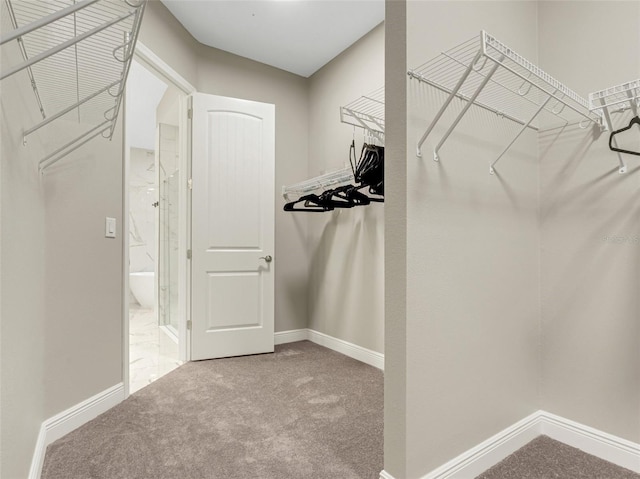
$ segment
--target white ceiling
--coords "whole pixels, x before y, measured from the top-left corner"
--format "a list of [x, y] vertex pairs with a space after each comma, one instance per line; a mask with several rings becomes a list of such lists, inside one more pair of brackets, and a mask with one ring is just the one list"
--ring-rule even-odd
[[384, 20], [384, 0], [161, 0], [188, 31], [201, 43], [245, 57], [306, 77], [311, 75], [367, 33]]

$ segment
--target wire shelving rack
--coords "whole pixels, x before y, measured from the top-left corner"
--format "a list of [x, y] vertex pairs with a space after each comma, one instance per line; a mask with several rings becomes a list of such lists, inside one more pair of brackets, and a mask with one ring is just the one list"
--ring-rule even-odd
[[[623, 112], [630, 108], [637, 117], [640, 109], [640, 79], [638, 79], [598, 91], [594, 92], [589, 95], [589, 110], [600, 116], [602, 120], [601, 126], [603, 130], [614, 131], [611, 115], [613, 113]], [[619, 163], [619, 173], [624, 174], [628, 170], [621, 153], [617, 152]], [[613, 143], [618, 146], [614, 137]]]
[[59, 119], [74, 122], [87, 129], [40, 160], [38, 169], [42, 172], [68, 154], [97, 137], [112, 138], [121, 106], [127, 78], [147, 0], [51, 0], [39, 2], [31, 0], [4, 0], [2, 13], [10, 18], [13, 30], [2, 34], [0, 45], [17, 42], [23, 61], [15, 65], [3, 66], [0, 76], [0, 81], [26, 69], [43, 121], [24, 130], [24, 144], [31, 134]]
[[384, 144], [385, 122], [385, 89], [382, 87], [369, 94], [361, 97], [340, 108], [341, 122], [362, 128], [372, 137]]
[[[385, 89], [382, 87], [369, 94], [361, 97], [340, 108], [340, 118], [342, 123], [352, 125], [363, 129], [368, 137], [374, 141], [384, 144], [385, 123]], [[282, 187], [283, 197], [287, 200], [294, 200], [311, 193], [319, 193], [340, 186], [355, 183], [352, 167], [346, 167], [339, 170], [334, 171], [291, 185]]]
[[322, 192], [340, 186], [354, 183], [354, 175], [350, 166], [345, 168], [318, 176], [295, 184], [283, 187], [282, 192], [283, 196], [287, 201], [296, 200], [305, 195], [315, 192]]
[[565, 125], [575, 121], [585, 128], [589, 123], [600, 123], [600, 113], [590, 110], [588, 101], [485, 31], [481, 31], [480, 35], [442, 53], [435, 58], [408, 72], [409, 77], [442, 90], [449, 95], [418, 142], [417, 156], [422, 157], [422, 146], [455, 97], [464, 101], [465, 105], [434, 148], [433, 159], [439, 161], [439, 151], [471, 106], [475, 105], [521, 125], [521, 129], [490, 166], [490, 173], [495, 174], [494, 168], [524, 131], [528, 129], [538, 130], [535, 120], [542, 111], [556, 118]]

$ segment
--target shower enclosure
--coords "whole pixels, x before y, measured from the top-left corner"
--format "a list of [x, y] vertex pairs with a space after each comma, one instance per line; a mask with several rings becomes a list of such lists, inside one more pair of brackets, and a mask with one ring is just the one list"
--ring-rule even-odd
[[178, 154], [178, 127], [161, 123], [158, 126], [158, 162], [159, 208], [158, 258], [157, 270], [158, 274], [158, 320], [160, 326], [165, 326], [177, 339], [178, 327], [178, 242], [179, 235], [178, 210], [179, 201], [178, 188], [180, 177]]

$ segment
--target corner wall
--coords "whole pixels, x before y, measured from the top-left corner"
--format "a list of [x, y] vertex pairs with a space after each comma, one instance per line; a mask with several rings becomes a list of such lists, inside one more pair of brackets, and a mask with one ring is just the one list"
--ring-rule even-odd
[[[539, 321], [540, 316], [537, 134], [527, 130], [500, 163], [496, 177], [489, 174], [489, 165], [520, 129], [520, 125], [478, 108], [471, 108], [440, 151], [440, 163], [432, 161], [433, 149], [464, 104], [456, 99], [423, 146], [423, 158], [416, 157], [416, 144], [447, 96], [431, 87], [408, 79], [407, 199], [407, 322], [406, 327], [407, 465], [406, 478], [419, 477], [539, 409], [540, 364]], [[457, 45], [478, 35], [483, 28], [531, 61], [537, 62], [537, 2], [460, 2], [411, 1], [407, 3], [407, 64], [412, 69]]]
[[[309, 220], [309, 236], [308, 243], [310, 259], [309, 302], [308, 308], [309, 328], [378, 352], [384, 352], [384, 204], [372, 203], [367, 206], [316, 214], [287, 213], [294, 217]], [[382, 23], [310, 77], [309, 104], [309, 178], [349, 166], [349, 146], [355, 137], [357, 161], [364, 139], [363, 130], [340, 122], [340, 107], [345, 105], [384, 86], [384, 25]]]
[[[599, 129], [584, 129], [574, 126], [561, 131], [550, 131], [539, 135], [541, 182], [542, 322], [542, 409], [638, 443], [640, 439], [640, 165], [635, 156], [623, 155], [629, 169], [626, 175], [617, 174], [618, 157], [608, 147], [609, 132], [600, 133]], [[540, 66], [560, 79], [585, 98], [591, 93], [640, 78], [640, 2], [601, 2], [541, 2], [539, 10], [540, 45]], [[612, 115], [615, 129], [628, 125], [631, 115], [627, 113]], [[639, 150], [638, 129], [633, 128], [624, 147]]]
[[[2, 81], [2, 88], [2, 259], [1, 283], [2, 299], [2, 476], [11, 479], [28, 477], [40, 427], [43, 421], [121, 382], [122, 378], [122, 236], [122, 142], [121, 127], [117, 127], [112, 142], [97, 137], [91, 144], [80, 148], [46, 170], [42, 177], [38, 172], [38, 161], [61, 144], [61, 139], [87, 130], [87, 126], [57, 121], [30, 136], [26, 145], [22, 146], [22, 131], [41, 120], [26, 71]], [[106, 215], [117, 218], [119, 235], [116, 239], [104, 239]], [[11, 44], [3, 52], [3, 60], [15, 65], [21, 58]]]
[[[22, 145], [23, 126], [41, 121], [27, 73], [21, 72], [2, 81], [0, 99], [0, 289], [2, 294], [0, 304], [0, 424], [0, 477], [11, 479], [27, 477], [41, 423], [46, 417], [44, 411], [44, 354], [46, 315], [44, 300], [45, 292], [45, 208], [40, 176], [35, 165], [45, 151], [38, 137], [31, 138], [28, 147]], [[17, 48], [10, 44], [2, 47], [2, 63], [10, 65], [22, 60]], [[12, 29], [3, 9], [2, 32]]]

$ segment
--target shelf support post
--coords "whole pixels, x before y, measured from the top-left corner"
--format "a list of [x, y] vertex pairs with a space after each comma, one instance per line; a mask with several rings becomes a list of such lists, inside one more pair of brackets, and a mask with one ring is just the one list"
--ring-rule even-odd
[[[474, 104], [479, 95], [491, 78], [499, 66], [499, 62], [494, 62], [494, 64], [490, 71], [478, 87], [463, 109], [459, 114], [435, 148], [434, 151], [434, 161], [439, 161], [438, 152], [447, 139], [466, 113], [472, 104]], [[475, 60], [471, 65], [472, 67], [475, 63]]]
[[458, 92], [468, 77], [474, 66], [482, 55], [482, 49], [480, 49], [470, 64], [469, 64], [464, 73], [454, 88], [450, 93], [447, 99], [434, 118], [428, 128], [422, 136], [417, 145], [417, 156], [421, 158], [422, 156], [421, 148], [427, 138], [451, 102], [457, 95]]
[[[602, 110], [606, 124], [606, 129], [613, 132], [613, 124], [610, 115], [609, 108], [603, 105]], [[625, 163], [621, 153], [616, 151], [618, 157], [619, 165], [619, 171], [618, 169], [619, 174], [625, 174], [627, 171], [627, 166]], [[616, 148], [618, 148], [617, 139], [614, 136], [613, 141]], [[602, 104], [604, 105], [604, 99], [601, 99]]]
[[521, 129], [513, 139], [506, 147], [494, 162], [490, 166], [490, 174], [494, 176], [495, 172], [494, 167], [522, 134], [538, 115], [544, 108], [547, 104], [554, 96], [557, 90], [555, 90], [553, 94], [549, 95], [529, 120]]

